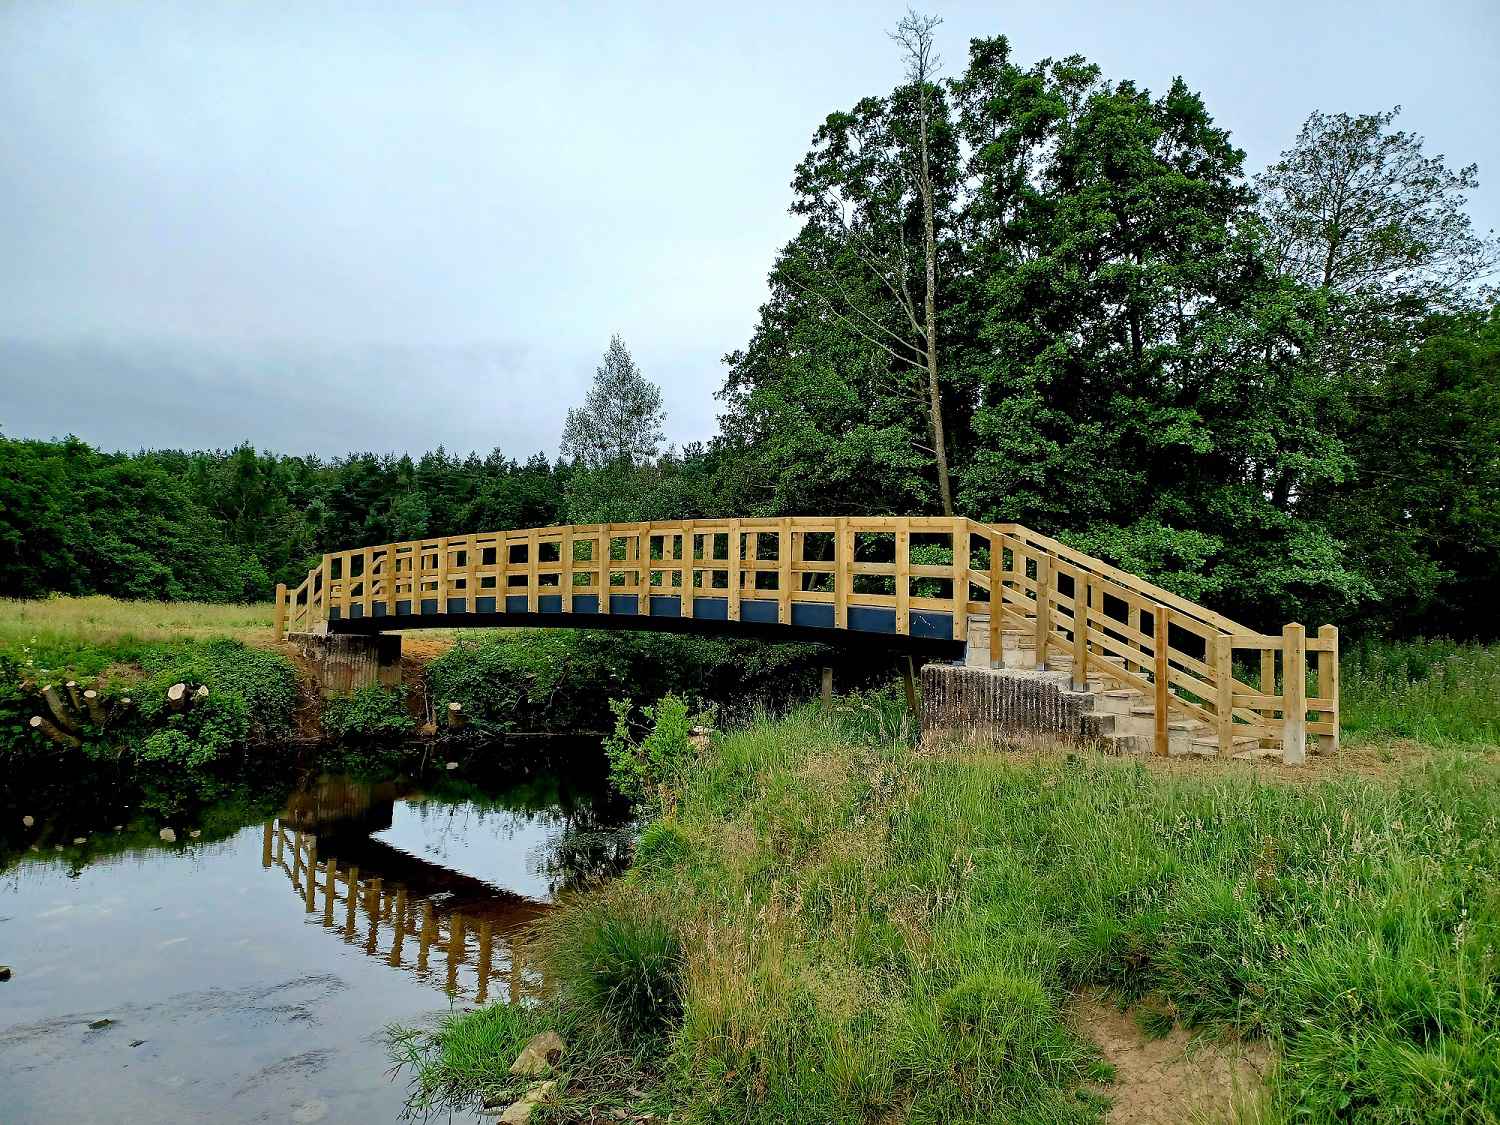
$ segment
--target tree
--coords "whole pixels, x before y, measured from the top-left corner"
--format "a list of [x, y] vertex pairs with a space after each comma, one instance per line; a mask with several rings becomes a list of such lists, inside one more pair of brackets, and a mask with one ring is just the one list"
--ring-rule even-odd
[[918, 101], [919, 165], [917, 184], [921, 200], [925, 274], [923, 340], [928, 382], [930, 423], [940, 496], [944, 515], [953, 515], [953, 506], [939, 386], [936, 305], [937, 283], [937, 254], [933, 185], [930, 160], [929, 129], [932, 118], [932, 79], [941, 64], [933, 48], [934, 31], [943, 22], [937, 17], [920, 15], [909, 9], [893, 36], [907, 53], [909, 82], [916, 88]]
[[1500, 242], [1476, 234], [1465, 208], [1466, 194], [1478, 186], [1476, 165], [1450, 170], [1442, 156], [1426, 156], [1421, 136], [1391, 128], [1401, 109], [1362, 115], [1312, 113], [1305, 122], [1293, 146], [1255, 179], [1269, 251], [1277, 271], [1325, 295], [1331, 306], [1323, 342], [1324, 361], [1332, 373], [1368, 377], [1372, 367], [1385, 362], [1406, 343], [1412, 331], [1432, 314], [1474, 308], [1482, 296], [1475, 287], [1493, 270], [1500, 255]]
[[649, 463], [656, 457], [664, 438], [663, 424], [665, 417], [660, 387], [645, 378], [633, 360], [618, 333], [612, 339], [583, 406], [569, 410], [560, 446], [564, 456], [580, 462], [589, 469], [599, 469], [607, 466], [638, 467]]

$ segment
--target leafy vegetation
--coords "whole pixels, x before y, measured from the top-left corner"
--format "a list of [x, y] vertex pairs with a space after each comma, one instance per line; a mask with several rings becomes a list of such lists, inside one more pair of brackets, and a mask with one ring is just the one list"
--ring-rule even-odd
[[693, 759], [692, 735], [694, 728], [706, 722], [706, 716], [694, 716], [686, 702], [674, 695], [666, 695], [655, 704], [642, 708], [645, 725], [649, 728], [643, 736], [637, 737], [632, 728], [632, 706], [628, 700], [610, 701], [615, 718], [615, 729], [605, 738], [604, 746], [610, 766], [610, 781], [622, 795], [636, 804], [642, 804], [663, 789], [675, 789], [680, 786], [683, 774]]
[[1500, 746], [1500, 645], [1463, 645], [1441, 640], [1407, 642], [1364, 642], [1347, 649], [1341, 660], [1342, 729], [1345, 737], [1361, 740], [1404, 738], [1435, 745], [1461, 745]]
[[566, 906], [544, 923], [540, 943], [557, 999], [542, 1012], [490, 1009], [452, 1019], [411, 1056], [427, 1064], [417, 1088], [428, 1100], [506, 1089], [508, 1063], [528, 1033], [550, 1025], [584, 1037], [564, 1063], [578, 1105], [631, 1102], [597, 1064], [600, 1050], [632, 1058], [630, 1081], [648, 1086], [633, 1108], [657, 1106], [700, 1121], [1100, 1121], [1105, 1103], [1091, 1090], [1110, 1073], [1068, 1018], [1077, 989], [1098, 988], [1122, 1003], [1146, 1001], [1154, 1034], [1177, 1022], [1210, 1034], [1268, 1039], [1278, 1059], [1264, 1113], [1266, 1120], [1483, 1123], [1500, 1113], [1500, 778], [1492, 758], [1448, 755], [1393, 782], [1350, 776], [1307, 784], [1268, 783], [1250, 767], [1193, 775], [1092, 756], [918, 750], [892, 732], [879, 700], [859, 699], [826, 716], [811, 707], [716, 738], [641, 840], [636, 866], [623, 885]]
[[328, 697], [323, 700], [322, 723], [325, 733], [340, 741], [379, 741], [396, 739], [411, 735], [415, 726], [407, 705], [407, 693], [404, 687], [388, 688], [378, 685], [369, 685], [348, 693]]

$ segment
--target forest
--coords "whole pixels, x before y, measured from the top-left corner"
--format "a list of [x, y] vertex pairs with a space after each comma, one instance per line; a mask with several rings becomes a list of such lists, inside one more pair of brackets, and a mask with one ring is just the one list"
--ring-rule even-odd
[[826, 117], [790, 180], [799, 231], [777, 254], [753, 334], [723, 360], [718, 433], [684, 448], [664, 448], [662, 393], [614, 338], [588, 400], [570, 413], [558, 456], [496, 450], [487, 455], [353, 453], [330, 460], [244, 445], [232, 450], [105, 452], [76, 439], [0, 438], [0, 596], [38, 597], [54, 592], [201, 601], [265, 601], [278, 581], [296, 583], [324, 550], [417, 537], [567, 522], [792, 514], [942, 513], [1025, 523], [1251, 624], [1334, 621], [1357, 633], [1494, 636], [1493, 581], [1500, 568], [1500, 311], [1492, 282], [1500, 247], [1466, 212], [1479, 170], [1428, 152], [1421, 137], [1400, 129], [1399, 110], [1312, 113], [1279, 157], [1253, 176], [1229, 129], [1181, 79], [1155, 93], [1075, 56], [1021, 65], [1003, 37], [973, 41], [961, 72], [940, 78], [919, 43], [907, 44], [909, 72], [898, 86]]

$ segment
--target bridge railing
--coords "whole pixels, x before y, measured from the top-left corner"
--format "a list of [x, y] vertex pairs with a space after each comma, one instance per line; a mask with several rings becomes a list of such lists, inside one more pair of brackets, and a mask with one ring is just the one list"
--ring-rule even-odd
[[874, 631], [941, 639], [966, 639], [971, 616], [987, 615], [991, 660], [1000, 664], [1004, 634], [1026, 634], [1041, 667], [1069, 662], [1078, 687], [1093, 679], [1145, 692], [1155, 705], [1158, 752], [1166, 753], [1170, 722], [1188, 717], [1208, 723], [1222, 753], [1246, 744], [1280, 746], [1288, 761], [1302, 761], [1308, 734], [1332, 748], [1338, 741], [1337, 629], [1326, 625], [1312, 638], [1295, 622], [1276, 634], [1264, 634], [1018, 524], [990, 525], [960, 517], [780, 517], [544, 527], [424, 539], [329, 553], [295, 590], [277, 589], [276, 630], [308, 630], [325, 621], [434, 615], [529, 613], [654, 615], [669, 603], [671, 616]]

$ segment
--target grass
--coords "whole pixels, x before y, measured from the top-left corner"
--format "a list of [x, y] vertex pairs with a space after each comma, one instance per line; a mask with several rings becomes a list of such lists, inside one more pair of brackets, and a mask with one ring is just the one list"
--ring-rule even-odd
[[1363, 642], [1346, 649], [1341, 660], [1342, 730], [1346, 736], [1359, 740], [1406, 738], [1434, 745], [1500, 745], [1500, 645], [1459, 644], [1443, 640], [1418, 640], [1407, 642]]
[[[1151, 1035], [1181, 1023], [1212, 1036], [1266, 1039], [1279, 1061], [1264, 1101], [1244, 1110], [1257, 1121], [1496, 1122], [1500, 1112], [1500, 772], [1489, 756], [1449, 751], [1393, 782], [1355, 776], [1284, 786], [1238, 764], [1194, 775], [1086, 755], [914, 749], [883, 700], [861, 699], [829, 718], [809, 708], [716, 739], [683, 789], [641, 836], [636, 866], [621, 886], [566, 906], [543, 924], [543, 963], [557, 992], [551, 1009], [526, 1015], [528, 1029], [549, 1021], [596, 1038], [565, 1060], [576, 1112], [587, 1102], [601, 1052], [629, 1055], [644, 1101], [698, 1122], [1093, 1122], [1103, 1118], [1109, 1070], [1071, 1019], [1074, 996], [1088, 988], [1145, 1008]], [[413, 1056], [429, 1095], [502, 1088], [523, 1028], [490, 1010], [454, 1019]], [[647, 1036], [612, 1020], [598, 980], [641, 981], [651, 974], [630, 966], [664, 965], [661, 926], [675, 934], [677, 995]], [[508, 1026], [488, 1057], [476, 1036]], [[594, 1103], [619, 1104], [618, 1084], [604, 1085]], [[621, 920], [604, 942], [600, 917]]]

